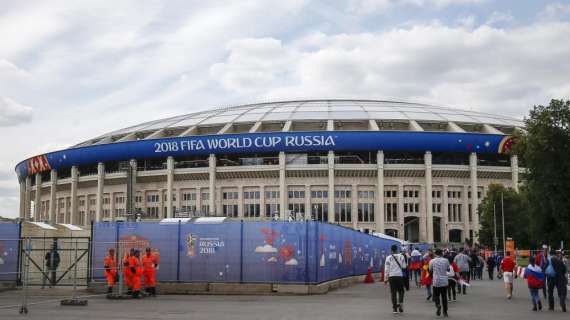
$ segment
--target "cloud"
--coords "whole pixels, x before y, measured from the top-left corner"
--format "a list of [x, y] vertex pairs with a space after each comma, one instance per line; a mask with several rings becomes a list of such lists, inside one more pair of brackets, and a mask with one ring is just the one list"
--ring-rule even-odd
[[263, 245], [265, 246], [260, 246], [256, 247], [255, 252], [258, 253], [276, 253], [277, 251], [277, 249], [268, 244]]
[[[225, 61], [218, 63], [217, 71], [210, 73], [229, 93], [252, 97], [262, 100], [275, 100], [302, 97], [379, 98], [411, 100], [498, 113], [522, 117], [533, 104], [544, 103], [555, 97], [570, 96], [567, 75], [570, 71], [570, 43], [566, 40], [570, 30], [570, 23], [560, 22], [547, 23], [539, 22], [527, 26], [505, 29], [484, 25], [475, 28], [453, 27], [436, 22], [372, 33], [338, 34], [334, 35], [314, 34], [289, 42], [268, 41], [265, 37], [258, 42], [248, 39], [234, 42], [228, 46], [229, 54]], [[242, 78], [235, 76], [236, 70], [233, 66], [250, 66], [255, 60], [255, 67], [241, 69]], [[270, 55], [259, 47], [270, 47], [274, 54]], [[276, 54], [278, 62], [274, 64]]]
[[285, 265], [290, 266], [296, 266], [298, 265], [298, 261], [294, 258], [291, 259], [285, 262]]
[[556, 21], [567, 18], [570, 18], [570, 4], [564, 4], [558, 2], [552, 3], [545, 6], [545, 7], [538, 15], [539, 18], [545, 21]]
[[486, 21], [485, 24], [490, 25], [497, 25], [509, 23], [513, 21], [514, 21], [514, 17], [510, 14], [496, 11], [494, 11], [489, 17]]
[[7, 126], [13, 126], [31, 121], [32, 117], [32, 108], [18, 103], [10, 98], [4, 97], [0, 97], [0, 127]]
[[349, 0], [347, 6], [349, 12], [359, 14], [372, 14], [383, 13], [388, 10], [400, 6], [411, 6], [425, 8], [434, 8], [439, 10], [452, 5], [457, 6], [464, 5], [477, 4], [487, 1], [485, 0]]

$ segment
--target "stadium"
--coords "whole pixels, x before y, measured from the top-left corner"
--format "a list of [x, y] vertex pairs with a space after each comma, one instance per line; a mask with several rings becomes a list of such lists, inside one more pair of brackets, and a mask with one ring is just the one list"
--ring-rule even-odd
[[524, 125], [520, 120], [503, 116], [429, 105], [396, 101], [327, 99], [271, 102], [220, 108], [153, 121], [111, 132], [83, 142], [67, 149], [35, 156], [19, 163], [15, 168], [20, 184], [20, 218], [31, 220], [86, 225], [91, 222], [138, 219], [145, 220], [200, 216], [223, 216], [246, 220], [314, 220], [338, 224], [366, 232], [379, 232], [413, 242], [461, 242], [466, 238], [476, 240], [479, 226], [477, 207], [491, 184], [496, 183], [517, 189], [519, 182], [519, 168], [517, 156], [507, 154], [513, 140], [510, 136]]

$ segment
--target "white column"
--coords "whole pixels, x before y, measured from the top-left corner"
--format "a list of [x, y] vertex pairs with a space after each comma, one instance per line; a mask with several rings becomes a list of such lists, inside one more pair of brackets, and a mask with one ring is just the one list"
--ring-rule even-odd
[[384, 222], [385, 224], [384, 203], [384, 155], [383, 151], [378, 151], [377, 156], [377, 179], [376, 202], [375, 216], [376, 226], [377, 232], [384, 233], [385, 229]]
[[516, 155], [512, 155], [510, 159], [511, 160], [512, 180], [512, 184], [513, 188], [517, 193], [519, 190], [519, 175], [518, 156]]
[[432, 155], [430, 151], [427, 151], [424, 156], [425, 160], [425, 206], [427, 221], [427, 243], [433, 243], [434, 239], [433, 220], [433, 214], [432, 183]]
[[243, 187], [244, 186], [240, 185], [238, 187], [238, 216], [239, 218], [243, 218], [244, 216], [244, 202], [243, 191]]
[[27, 220], [31, 219], [31, 176], [27, 176], [25, 179], [25, 195], [24, 199], [25, 205], [24, 203], [25, 209], [25, 219]]
[[166, 203], [167, 209], [167, 213], [166, 211], [167, 218], [171, 218], [174, 216], [173, 209], [172, 200], [173, 196], [173, 192], [174, 170], [174, 160], [172, 156], [167, 157], [167, 191], [166, 189], [167, 197]]
[[202, 213], [202, 192], [201, 187], [196, 187], [196, 208], [196, 212], [201, 212], [201, 214], [207, 214], [203, 212]]
[[[468, 193], [471, 187], [465, 186], [462, 192], [462, 212], [460, 212], [460, 214], [463, 220], [464, 225], [464, 229], [465, 229], [462, 241], [466, 238], [470, 237], [469, 236], [469, 231], [470, 229], [474, 229], [474, 219], [473, 221], [469, 221], [469, 205], [471, 200], [470, 200], [468, 196]], [[473, 195], [473, 191], [471, 191], [471, 198], [472, 200]], [[474, 218], [474, 211], [472, 211], [473, 220]]]
[[165, 217], [166, 212], [164, 212], [165, 202], [166, 204], [165, 197], [165, 189], [159, 189], [159, 219], [161, 219]]
[[57, 185], [57, 173], [56, 171], [52, 169], [50, 173], [50, 178], [51, 184], [50, 193], [49, 214], [49, 220], [50, 222], [55, 224], [57, 219], [56, 205]]
[[36, 193], [35, 191], [34, 210], [34, 221], [38, 221], [40, 217], [41, 205], [41, 186], [42, 182], [41, 175], [40, 173], [36, 173], [35, 176], [35, 187]]
[[96, 212], [95, 221], [97, 222], [101, 221], [103, 214], [103, 194], [105, 174], [105, 167], [104, 163], [100, 162], [98, 164], [97, 191], [96, 198]]
[[76, 224], [78, 221], [78, 212], [77, 208], [78, 206], [77, 199], [78, 177], [78, 170], [77, 166], [72, 166], [71, 171], [71, 201], [70, 220], [69, 218], [70, 224]]
[[111, 221], [116, 221], [117, 217], [117, 215], [115, 212], [116, 206], [115, 197], [115, 192], [111, 192], [109, 193], [110, 205], [110, 209], [109, 216]]
[[398, 186], [398, 190], [397, 194], [398, 198], [398, 219], [400, 223], [399, 228], [399, 238], [401, 239], [405, 239], [405, 227], [404, 222], [405, 224], [404, 213], [404, 206], [403, 189], [403, 184], [399, 184]]
[[442, 238], [445, 243], [449, 242], [449, 229], [448, 210], [448, 206], [447, 189], [447, 185], [443, 185], [442, 190], [442, 219], [443, 227], [442, 225], [443, 233], [443, 238]]
[[425, 186], [421, 185], [420, 188], [419, 193], [420, 197], [419, 202], [419, 210], [418, 214], [419, 222], [419, 238], [420, 242], [426, 242], [427, 240], [427, 224], [428, 226], [427, 208], [424, 207], [426, 203], [424, 193], [425, 195]]
[[285, 152], [279, 152], [279, 181], [280, 203], [280, 216], [283, 221], [287, 219], [286, 211], [287, 212], [287, 197], [286, 174], [286, 159]]
[[311, 186], [307, 184], [306, 186], [305, 184], [305, 220], [310, 220], [311, 212]]
[[470, 165], [471, 197], [472, 210], [473, 222], [473, 228], [472, 226], [474, 236], [472, 240], [478, 243], [478, 238], [477, 234], [479, 230], [479, 220], [477, 212], [478, 202], [478, 195], [477, 166], [477, 157], [476, 153], [471, 153], [469, 160]]
[[216, 197], [216, 157], [214, 154], [210, 154], [209, 159], [209, 215], [213, 217], [216, 213], [215, 203]]
[[265, 206], [266, 199], [265, 198], [265, 187], [264, 185], [260, 185], [259, 191], [260, 193], [260, 218], [262, 219], [266, 217]]
[[353, 229], [357, 230], [358, 224], [358, 185], [356, 184], [352, 184], [352, 189], [351, 194], [352, 192], [351, 203], [351, 216], [353, 227]]
[[176, 190], [176, 197], [175, 206], [180, 212], [181, 208], [182, 194], [182, 190], [179, 186]]
[[26, 184], [25, 179], [24, 179], [19, 182], [20, 186], [19, 208], [19, 217], [21, 220], [25, 219], [26, 215], [26, 201], [25, 203], [26, 195]]
[[329, 151], [328, 154], [328, 223], [335, 223], [335, 209], [334, 205], [335, 201], [335, 174], [334, 169], [335, 165], [334, 160], [335, 160], [334, 151]]

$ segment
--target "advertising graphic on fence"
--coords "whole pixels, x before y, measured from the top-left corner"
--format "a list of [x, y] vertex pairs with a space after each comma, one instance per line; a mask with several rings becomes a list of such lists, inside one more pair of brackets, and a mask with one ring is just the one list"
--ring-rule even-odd
[[157, 223], [146, 222], [136, 223], [95, 223], [93, 231], [93, 257], [95, 277], [103, 278], [101, 263], [110, 243], [120, 242], [122, 248], [131, 246], [139, 248], [149, 245], [161, 253], [161, 266], [157, 273], [158, 281], [201, 282], [287, 283], [317, 283], [348, 276], [366, 274], [368, 268], [372, 267], [374, 272], [379, 272], [386, 252], [394, 242], [338, 226], [319, 222], [256, 222], [230, 221], [218, 224], [191, 224], [161, 225]]
[[18, 262], [19, 224], [14, 223], [0, 223], [0, 280], [14, 280], [17, 278]]

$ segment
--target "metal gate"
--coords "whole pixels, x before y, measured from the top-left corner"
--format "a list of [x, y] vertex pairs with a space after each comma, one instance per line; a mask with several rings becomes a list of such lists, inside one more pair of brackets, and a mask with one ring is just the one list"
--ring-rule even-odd
[[[47, 287], [62, 286], [70, 286], [74, 285], [74, 277], [77, 285], [82, 286], [87, 285], [91, 277], [90, 269], [91, 249], [91, 237], [25, 237], [21, 239], [22, 243], [20, 253], [20, 270], [23, 270], [24, 266], [23, 261], [29, 258], [29, 265], [27, 285]], [[19, 283], [23, 279], [18, 279]]]

